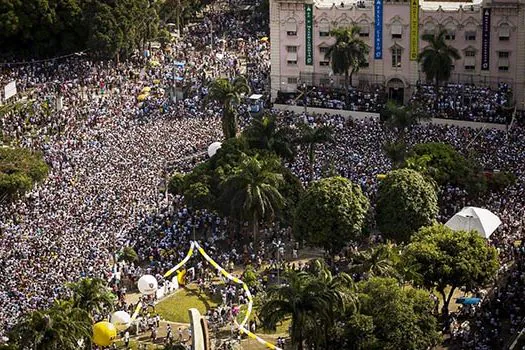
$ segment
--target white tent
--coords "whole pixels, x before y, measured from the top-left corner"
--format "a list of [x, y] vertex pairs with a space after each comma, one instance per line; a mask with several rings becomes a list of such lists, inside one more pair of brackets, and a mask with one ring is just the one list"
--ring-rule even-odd
[[479, 232], [479, 234], [485, 238], [489, 238], [492, 233], [496, 230], [501, 223], [501, 220], [496, 215], [489, 211], [490, 210], [474, 207], [465, 207], [459, 212], [455, 214], [452, 218], [447, 221], [445, 225], [456, 231], [462, 230], [466, 231], [475, 230]]

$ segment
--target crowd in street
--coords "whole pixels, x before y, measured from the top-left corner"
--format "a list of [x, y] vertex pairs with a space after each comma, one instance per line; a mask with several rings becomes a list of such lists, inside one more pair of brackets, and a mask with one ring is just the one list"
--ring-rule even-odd
[[[289, 258], [296, 251], [290, 228], [275, 223], [262, 228], [260, 244], [242, 244], [232, 236], [228, 220], [206, 210], [195, 211], [185, 206], [183, 198], [171, 196], [160, 190], [165, 188], [169, 169], [186, 172], [205, 157], [201, 155], [210, 143], [221, 139], [220, 107], [203, 102], [207, 93], [206, 82], [219, 76], [232, 77], [242, 72], [243, 63], [255, 63], [248, 73], [249, 83], [257, 93], [265, 90], [269, 64], [269, 43], [259, 40], [257, 27], [242, 17], [216, 14], [186, 31], [182, 40], [172, 44], [169, 51], [150, 51], [147, 58], [160, 64], [148, 64], [142, 55], [121, 63], [96, 63], [83, 56], [25, 66], [3, 67], [0, 81], [17, 80], [19, 90], [35, 101], [32, 113], [23, 118], [3, 117], [0, 121], [4, 136], [23, 146], [42, 151], [51, 168], [49, 178], [21, 199], [11, 204], [0, 203], [0, 334], [11, 326], [25, 313], [46, 306], [65, 293], [64, 283], [86, 276], [113, 279], [111, 257], [123, 246], [133, 246], [145, 265], [125, 267], [121, 274], [133, 281], [145, 273], [154, 274], [162, 285], [165, 272], [184, 257], [195, 232], [201, 237], [206, 251], [222, 266], [232, 267], [250, 262], [256, 265], [275, 264], [275, 241], [286, 242]], [[477, 130], [450, 126], [420, 125], [409, 131], [408, 144], [433, 141], [449, 143], [459, 150], [473, 152], [483, 167], [514, 172], [517, 184], [500, 193], [492, 193], [472, 203], [459, 188], [445, 188], [439, 196], [447, 199], [438, 219], [443, 222], [465, 205], [481, 205], [499, 215], [504, 224], [491, 238], [504, 262], [524, 255], [522, 240], [525, 197], [525, 129], [517, 127], [507, 133], [493, 129]], [[292, 125], [304, 120], [313, 125], [327, 124], [334, 127], [336, 142], [319, 146], [316, 151], [315, 178], [311, 179], [306, 149], [300, 149], [295, 161], [286, 164], [305, 184], [333, 170], [358, 184], [371, 199], [377, 188], [377, 175], [387, 173], [393, 167], [381, 146], [394, 135], [377, 121], [355, 121], [349, 124], [343, 117], [324, 115], [295, 115], [278, 111], [283, 122]], [[486, 320], [462, 335], [465, 344], [473, 343], [472, 349], [492, 348], [494, 335], [503, 336], [503, 317], [510, 317], [514, 324], [519, 324], [525, 310], [518, 305], [525, 292], [523, 264], [517, 264], [508, 285], [495, 292], [497, 297], [480, 308], [478, 320]], [[498, 120], [497, 110], [484, 105], [504, 103], [503, 90], [497, 96], [487, 92], [489, 102], [480, 99], [481, 91], [468, 88], [462, 100], [446, 103], [439, 110], [461, 109], [459, 116], [472, 120]], [[307, 96], [307, 101], [318, 106], [373, 111], [382, 97], [380, 92], [352, 92], [349, 106], [342, 95], [318, 89]], [[215, 317], [234, 313], [234, 304], [242, 303], [242, 291], [228, 287], [217, 292], [223, 302]], [[174, 101], [161, 92], [180, 79], [190, 89], [185, 98]], [[197, 269], [196, 279], [206, 280], [203, 267], [195, 257], [190, 263]], [[146, 86], [153, 90], [141, 101], [136, 100]], [[57, 99], [64, 107], [56, 111]]]

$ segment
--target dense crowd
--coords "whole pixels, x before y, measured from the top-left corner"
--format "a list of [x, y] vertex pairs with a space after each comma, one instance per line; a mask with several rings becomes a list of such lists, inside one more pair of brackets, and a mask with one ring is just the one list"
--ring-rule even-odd
[[[65, 293], [64, 283], [88, 275], [114, 280], [111, 256], [123, 246], [134, 246], [141, 260], [150, 262], [145, 266], [122, 266], [122, 275], [133, 281], [145, 273], [153, 274], [164, 284], [163, 273], [183, 258], [194, 234], [201, 236], [205, 248], [220, 265], [230, 267], [247, 262], [276, 265], [276, 246], [270, 242], [286, 241], [288, 258], [298, 255], [290, 228], [272, 224], [262, 228], [261, 244], [240, 244], [231, 233], [229, 221], [205, 210], [195, 211], [185, 206], [183, 198], [172, 196], [160, 191], [166, 184], [169, 170], [186, 172], [203, 159], [202, 153], [210, 143], [221, 138], [220, 107], [205, 103], [207, 81], [219, 76], [231, 77], [241, 72], [244, 63], [252, 62], [248, 77], [254, 92], [262, 92], [267, 88], [269, 45], [258, 39], [258, 28], [241, 16], [216, 14], [188, 29], [181, 40], [165, 51], [150, 50], [147, 59], [139, 55], [123, 63], [95, 63], [84, 57], [73, 57], [61, 61], [3, 68], [0, 81], [17, 80], [19, 90], [35, 101], [32, 112], [23, 118], [4, 117], [1, 121], [3, 135], [23, 146], [41, 150], [51, 167], [49, 178], [16, 203], [0, 205], [0, 327], [3, 331], [16, 322], [23, 313], [45, 306]], [[490, 194], [473, 202], [458, 188], [445, 188], [440, 195], [444, 204], [438, 220], [445, 221], [464, 205], [481, 205], [498, 214], [504, 223], [491, 238], [504, 262], [523, 255], [523, 246], [516, 245], [522, 238], [525, 201], [525, 129], [516, 128], [507, 133], [491, 129], [481, 130], [428, 124], [416, 127], [407, 135], [409, 144], [433, 141], [449, 143], [459, 150], [472, 150], [484, 168], [510, 171], [517, 175], [517, 183], [503, 192]], [[315, 178], [311, 179], [306, 149], [300, 149], [298, 157], [287, 165], [305, 184], [330, 171], [335, 171], [360, 185], [367, 196], [372, 198], [377, 188], [377, 175], [387, 173], [393, 166], [381, 146], [394, 135], [377, 121], [356, 121], [349, 123], [341, 116], [317, 115], [300, 116], [276, 111], [283, 122], [292, 126], [304, 120], [313, 125], [327, 124], [334, 127], [336, 142], [320, 146], [316, 151]], [[508, 285], [496, 291], [496, 297], [480, 308], [479, 320], [487, 320], [462, 333], [462, 341], [475, 349], [491, 348], [494, 334], [503, 335], [503, 316], [518, 324], [523, 316], [519, 301], [524, 292], [523, 264], [518, 264]], [[307, 95], [307, 101], [321, 107], [373, 111], [382, 97], [379, 91], [368, 93], [352, 91], [348, 106], [344, 96], [317, 88]], [[234, 304], [241, 303], [242, 292], [228, 286], [215, 292], [223, 302], [220, 310], [212, 311], [211, 318], [234, 314]], [[163, 92], [181, 80], [188, 90], [185, 97], [173, 103]], [[482, 100], [449, 104], [443, 103], [444, 109], [484, 105]], [[195, 258], [196, 276], [207, 289], [205, 269]], [[483, 106], [484, 117], [497, 121], [498, 114]], [[494, 104], [504, 103], [503, 91], [498, 97], [486, 93]], [[136, 100], [146, 86], [152, 91], [141, 101]], [[482, 95], [476, 90], [468, 90], [472, 100]], [[480, 107], [470, 112], [461, 108], [463, 115], [476, 114]], [[63, 108], [55, 112], [57, 100], [62, 100]]]
[[[509, 123], [512, 117], [513, 108], [509, 107], [511, 103], [512, 91], [508, 84], [500, 83], [496, 89], [465, 84], [449, 84], [437, 88], [433, 85], [418, 84], [407, 104], [413, 104], [417, 111], [423, 115], [434, 118], [451, 119], [504, 124]], [[356, 88], [349, 88], [347, 92], [343, 89], [322, 86], [318, 87], [307, 86], [304, 94], [304, 88], [300, 88], [298, 92], [290, 93], [278, 93], [276, 103], [283, 104], [313, 107], [344, 110], [380, 113], [384, 107], [387, 100], [388, 93], [384, 87], [377, 86], [364, 90]]]

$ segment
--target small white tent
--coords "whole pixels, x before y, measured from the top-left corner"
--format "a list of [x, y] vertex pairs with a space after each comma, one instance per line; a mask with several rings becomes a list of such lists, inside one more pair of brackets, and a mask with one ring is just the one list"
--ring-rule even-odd
[[474, 207], [465, 207], [459, 212], [455, 214], [452, 218], [447, 221], [445, 225], [456, 231], [462, 230], [465, 231], [475, 230], [479, 232], [479, 234], [485, 238], [489, 238], [492, 233], [496, 230], [501, 223], [501, 220], [493, 213], [486, 209]]

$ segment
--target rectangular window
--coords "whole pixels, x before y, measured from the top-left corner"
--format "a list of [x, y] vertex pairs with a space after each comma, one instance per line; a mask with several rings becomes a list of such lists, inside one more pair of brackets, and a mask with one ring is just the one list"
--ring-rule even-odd
[[319, 36], [322, 37], [328, 37], [329, 35], [329, 31], [319, 31]]
[[502, 51], [498, 52], [498, 57], [502, 59], [505, 58], [509, 58], [510, 54], [508, 51]]
[[510, 37], [510, 27], [508, 26], [501, 26], [499, 30], [499, 40], [502, 41], [509, 41]]
[[498, 69], [501, 72], [505, 72], [509, 71], [509, 67], [504, 65], [503, 66], [499, 66]]
[[455, 40], [455, 33], [453, 32], [447, 32], [445, 36], [445, 39], [448, 40]]
[[369, 62], [366, 62], [362, 63], [360, 67], [362, 68], [366, 68], [365, 69], [369, 67]]
[[298, 78], [296, 77], [288, 77], [287, 80], [288, 84], [297, 84]]
[[475, 66], [471, 65], [465, 65], [464, 69], [467, 71], [473, 71], [475, 70]]
[[395, 68], [400, 68], [401, 66], [401, 48], [392, 48], [392, 67]]
[[290, 53], [297, 53], [297, 46], [286, 46], [287, 52]]
[[297, 65], [297, 61], [288, 60], [287, 63], [287, 65], [291, 66], [295, 66]]
[[297, 36], [297, 32], [295, 31], [287, 31], [287, 36]]
[[475, 51], [474, 51], [468, 50], [470, 51], [465, 51], [465, 57], [475, 57]]
[[330, 47], [319, 47], [319, 52], [324, 55], [325, 54], [328, 52], [329, 48]]
[[329, 61], [320, 61], [319, 64], [321, 66], [329, 66]]
[[455, 70], [455, 66], [453, 63], [450, 67], [453, 72]]
[[475, 41], [476, 39], [476, 32], [472, 31], [469, 31], [465, 33], [465, 40], [468, 41]]

